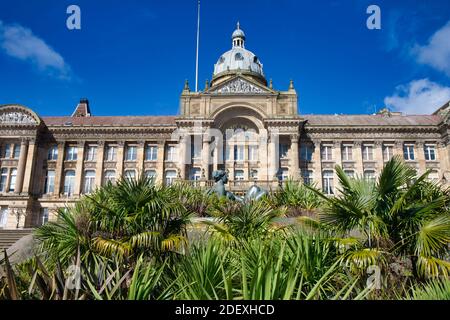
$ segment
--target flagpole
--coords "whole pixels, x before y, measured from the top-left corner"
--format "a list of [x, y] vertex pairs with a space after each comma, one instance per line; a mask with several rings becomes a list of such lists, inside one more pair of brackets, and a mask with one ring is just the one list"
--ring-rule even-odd
[[200, 25], [200, 0], [198, 0], [198, 11], [197, 30], [197, 35], [196, 54], [196, 66], [195, 85], [195, 92], [198, 92], [198, 73], [199, 55], [199, 43]]

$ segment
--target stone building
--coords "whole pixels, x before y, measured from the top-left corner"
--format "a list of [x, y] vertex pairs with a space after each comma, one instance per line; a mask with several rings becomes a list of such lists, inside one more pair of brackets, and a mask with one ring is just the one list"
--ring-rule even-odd
[[212, 79], [201, 92], [191, 92], [187, 82], [181, 94], [179, 115], [175, 116], [93, 116], [87, 99], [82, 99], [71, 116], [61, 117], [41, 117], [27, 107], [18, 105], [1, 105], [0, 110], [0, 228], [34, 227], [54, 218], [55, 209], [71, 204], [82, 195], [109, 181], [113, 182], [121, 176], [131, 178], [144, 174], [155, 177], [156, 181], [169, 184], [177, 180], [186, 180], [193, 185], [208, 186], [212, 184], [212, 171], [218, 169], [229, 171], [230, 188], [236, 192], [245, 190], [254, 182], [271, 191], [289, 177], [316, 185], [332, 196], [337, 189], [334, 165], [341, 165], [349, 175], [360, 175], [373, 180], [386, 162], [395, 155], [400, 155], [421, 174], [431, 168], [430, 178], [448, 185], [450, 178], [450, 104], [444, 105], [431, 115], [404, 115], [386, 110], [372, 115], [305, 115], [298, 112], [298, 97], [292, 81], [286, 91], [275, 90], [271, 81], [267, 82], [260, 59], [245, 47], [245, 35], [238, 25], [232, 36], [232, 48], [220, 56], [215, 66]]

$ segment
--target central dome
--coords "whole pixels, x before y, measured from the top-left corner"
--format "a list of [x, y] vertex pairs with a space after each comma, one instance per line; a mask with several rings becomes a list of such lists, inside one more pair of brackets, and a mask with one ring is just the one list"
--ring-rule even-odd
[[263, 70], [263, 66], [258, 57], [253, 53], [245, 48], [245, 35], [238, 22], [237, 28], [232, 35], [232, 49], [221, 55], [214, 67], [213, 82], [214, 82], [223, 76], [228, 76], [232, 74], [236, 74], [237, 72], [255, 77], [258, 81], [266, 85], [266, 81]]

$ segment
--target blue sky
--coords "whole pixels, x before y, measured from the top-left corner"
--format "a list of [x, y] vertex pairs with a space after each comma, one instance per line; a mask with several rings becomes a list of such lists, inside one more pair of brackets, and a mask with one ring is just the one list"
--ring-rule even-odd
[[[267, 79], [272, 78], [276, 89], [286, 90], [292, 78], [299, 95], [299, 114], [356, 113], [371, 113], [385, 106], [412, 114], [429, 113], [450, 99], [450, 2], [446, 0], [417, 1], [345, 0], [315, 1], [281, 0], [229, 0], [225, 1], [202, 0], [200, 59], [200, 89], [211, 78], [214, 64], [222, 53], [231, 47], [231, 35], [238, 19], [247, 36], [246, 48], [254, 52], [262, 61]], [[43, 116], [54, 115], [70, 115], [81, 96], [89, 98], [93, 115], [172, 115], [178, 113], [179, 97], [186, 78], [194, 89], [196, 20], [196, 0], [153, 1], [83, 0], [17, 0], [13, 1], [1, 0], [0, 5], [0, 104], [15, 103], [24, 104]], [[71, 3], [81, 7], [81, 30], [67, 30], [66, 25], [66, 9]], [[366, 28], [367, 6], [377, 4], [381, 10], [381, 30], [370, 30]]]

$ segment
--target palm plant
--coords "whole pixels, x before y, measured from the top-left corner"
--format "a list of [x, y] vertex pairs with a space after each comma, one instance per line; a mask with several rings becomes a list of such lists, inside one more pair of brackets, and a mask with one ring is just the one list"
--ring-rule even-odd
[[186, 241], [185, 232], [185, 227], [189, 220], [189, 213], [179, 201], [173, 201], [175, 194], [173, 189], [153, 184], [151, 179], [141, 176], [138, 180], [120, 179], [116, 185], [109, 184], [97, 190], [93, 194], [83, 197], [76, 205], [59, 211], [57, 222], [50, 222], [36, 231], [37, 239], [41, 241], [41, 251], [65, 264], [76, 253], [75, 249], [80, 247], [82, 260], [86, 261], [93, 255], [98, 255], [109, 258], [116, 258], [133, 263], [140, 255], [151, 256], [159, 259], [164, 257], [166, 253], [182, 250]]
[[[313, 216], [315, 212], [323, 203], [322, 198], [308, 188], [302, 183], [297, 181], [292, 180], [288, 180], [283, 185], [274, 195], [274, 205], [278, 207], [283, 206], [287, 206], [287, 216], [301, 216], [299, 215]], [[311, 186], [314, 188], [316, 186]]]
[[356, 231], [362, 234], [365, 240], [364, 247], [355, 253], [358, 258], [373, 261], [374, 256], [384, 250], [409, 257], [413, 263], [413, 272], [422, 277], [442, 274], [447, 275], [450, 268], [450, 263], [445, 259], [450, 241], [450, 214], [448, 210], [449, 196], [448, 191], [436, 187], [430, 188], [430, 184], [426, 181], [428, 171], [416, 179], [416, 171], [406, 164], [400, 158], [395, 157], [386, 163], [377, 181], [372, 181], [360, 178], [352, 179], [347, 177], [341, 167], [337, 166], [336, 170], [341, 187], [338, 196], [330, 198], [315, 190], [326, 202], [324, 212], [320, 217], [322, 222], [333, 229], [341, 236]]
[[274, 228], [272, 224], [274, 218], [283, 214], [283, 211], [274, 209], [270, 204], [264, 201], [249, 201], [244, 203], [234, 202], [227, 202], [226, 205], [218, 209], [220, 214], [218, 223], [206, 221], [203, 223], [210, 225], [215, 234], [219, 234], [224, 238], [230, 240], [249, 239], [259, 237], [267, 236], [272, 229]]

